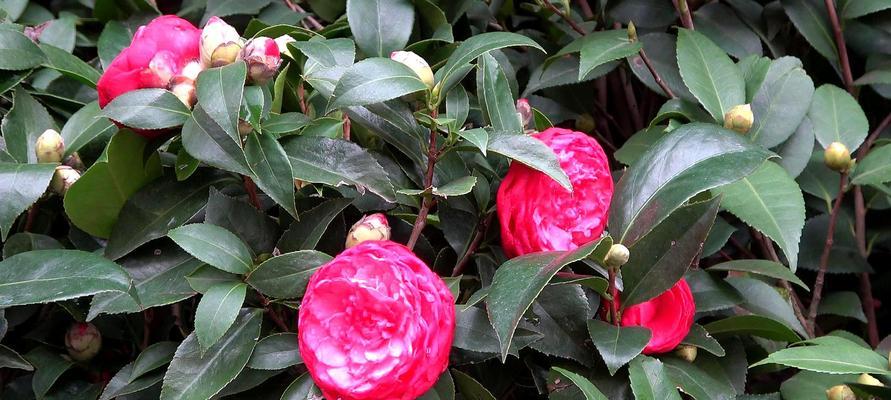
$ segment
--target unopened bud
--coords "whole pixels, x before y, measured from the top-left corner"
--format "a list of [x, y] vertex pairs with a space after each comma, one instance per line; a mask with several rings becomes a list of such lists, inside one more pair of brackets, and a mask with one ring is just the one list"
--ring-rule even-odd
[[62, 161], [65, 148], [62, 136], [56, 131], [52, 129], [46, 129], [38, 138], [35, 145], [36, 156], [39, 163], [57, 163]]
[[55, 193], [61, 196], [64, 196], [72, 185], [81, 177], [80, 173], [67, 165], [62, 165], [56, 167], [50, 186], [51, 190]]
[[595, 121], [592, 115], [588, 113], [583, 113], [576, 118], [575, 123], [575, 129], [582, 132], [590, 132], [594, 131], [595, 127]]
[[742, 105], [738, 105], [730, 109], [724, 116], [724, 127], [735, 131], [742, 134], [747, 133], [754, 123], [754, 116], [750, 104], [744, 104]]
[[210, 18], [201, 33], [199, 45], [201, 61], [205, 68], [218, 67], [233, 63], [237, 58], [244, 44], [243, 40], [235, 29], [220, 18], [214, 16]]
[[171, 92], [190, 109], [194, 106], [197, 101], [197, 94], [195, 82], [194, 80], [184, 76], [180, 75], [171, 80], [169, 87]]
[[627, 32], [628, 38], [630, 42], [636, 42], [638, 39], [637, 35], [636, 28], [633, 22], [629, 22], [628, 26], [627, 27]]
[[81, 171], [86, 168], [78, 153], [76, 151], [64, 160], [63, 164], [72, 168], [76, 170]]
[[521, 124], [525, 129], [529, 124], [532, 120], [533, 114], [531, 106], [526, 98], [521, 98], [516, 101], [516, 108]]
[[876, 378], [866, 373], [862, 373], [857, 379], [857, 383], [865, 385], [874, 386], [885, 386], [882, 382]]
[[836, 385], [827, 390], [826, 389], [827, 400], [856, 400], [856, 397], [852, 390], [846, 385]]
[[288, 43], [297, 42], [294, 38], [288, 35], [283, 35], [276, 38], [275, 42], [278, 47], [280, 53], [289, 57], [294, 58], [287, 46]]
[[630, 257], [630, 253], [628, 248], [621, 244], [613, 244], [608, 251], [606, 256], [604, 260], [604, 264], [611, 268], [618, 268], [627, 263]]
[[852, 166], [852, 161], [850, 151], [843, 143], [837, 142], [833, 142], [824, 150], [824, 161], [826, 166], [835, 171], [840, 172], [847, 172]]
[[345, 247], [350, 248], [362, 242], [372, 240], [389, 240], [390, 236], [391, 230], [384, 214], [378, 213], [367, 215], [354, 224], [347, 235]]
[[675, 350], [675, 355], [684, 360], [690, 363], [694, 362], [697, 356], [698, 352], [697, 347], [688, 345], [679, 345]]
[[253, 129], [252, 125], [248, 122], [242, 119], [239, 119], [238, 124], [238, 128], [239, 134], [243, 137], [245, 137], [253, 131]]
[[410, 68], [430, 90], [434, 85], [434, 75], [428, 63], [421, 57], [414, 52], [406, 51], [393, 51], [390, 55], [390, 59], [398, 62]]
[[247, 64], [249, 78], [258, 85], [263, 85], [274, 77], [281, 63], [281, 59], [278, 46], [273, 39], [266, 37], [257, 37], [247, 42], [245, 46], [242, 50], [240, 56]]
[[65, 336], [65, 344], [67, 351], [71, 358], [77, 361], [88, 361], [94, 357], [100, 351], [102, 344], [102, 340], [101, 333], [94, 325], [89, 323], [80, 322], [72, 325], [67, 332]]
[[299, 179], [295, 179], [294, 182], [295, 189], [299, 191], [301, 189], [308, 184], [306, 182]]
[[199, 73], [205, 69], [201, 63], [197, 61], [193, 61], [186, 64], [181, 71], [179, 75], [193, 80], [197, 80]]
[[174, 77], [177, 71], [177, 63], [176, 56], [170, 52], [165, 50], [161, 50], [155, 53], [149, 63], [149, 69], [155, 78], [156, 84], [165, 85]]

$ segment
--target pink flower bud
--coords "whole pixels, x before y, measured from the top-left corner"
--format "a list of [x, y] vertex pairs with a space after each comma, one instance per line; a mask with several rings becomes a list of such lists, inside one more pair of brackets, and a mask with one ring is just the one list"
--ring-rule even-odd
[[278, 47], [280, 53], [289, 57], [293, 58], [287, 46], [288, 43], [297, 42], [294, 38], [288, 35], [283, 35], [276, 38], [275, 41]]
[[434, 87], [434, 75], [428, 63], [424, 59], [413, 52], [407, 51], [393, 51], [390, 55], [391, 59], [407, 66], [414, 71], [417, 76], [431, 89]]
[[65, 336], [65, 343], [67, 351], [71, 358], [77, 361], [88, 361], [94, 357], [100, 351], [102, 344], [102, 339], [100, 331], [92, 324], [80, 322], [72, 325], [67, 332]]
[[241, 53], [241, 57], [247, 64], [249, 77], [255, 84], [262, 85], [272, 79], [277, 71], [281, 63], [281, 59], [278, 45], [273, 39], [266, 37], [257, 37], [248, 41]]
[[517, 113], [520, 119], [521, 124], [524, 128], [528, 126], [532, 119], [533, 115], [531, 106], [526, 98], [521, 98], [516, 101], [516, 105]]
[[375, 214], [367, 215], [354, 224], [347, 235], [345, 247], [350, 248], [355, 246], [362, 242], [370, 240], [390, 240], [391, 230], [384, 214], [377, 213]]
[[242, 48], [244, 43], [243, 40], [235, 29], [220, 18], [215, 16], [210, 18], [201, 33], [200, 40], [200, 51], [201, 61], [205, 68], [218, 67], [230, 64], [236, 60], [239, 52]]

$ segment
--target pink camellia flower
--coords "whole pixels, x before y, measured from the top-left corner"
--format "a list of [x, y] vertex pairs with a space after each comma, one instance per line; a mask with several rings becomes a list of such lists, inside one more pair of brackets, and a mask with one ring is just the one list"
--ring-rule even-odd
[[605, 153], [596, 140], [582, 133], [560, 128], [550, 128], [533, 136], [547, 145], [553, 150], [572, 184], [573, 192], [566, 190], [548, 176], [517, 162], [512, 163], [506, 176], [502, 182], [497, 195], [497, 208], [501, 229], [502, 244], [506, 255], [511, 258], [524, 254], [543, 251], [571, 250], [599, 238], [604, 230], [613, 191], [613, 181]]
[[695, 303], [690, 289], [685, 280], [681, 279], [673, 287], [654, 298], [645, 302], [630, 306], [623, 311], [621, 321], [621, 326], [642, 326], [650, 329], [652, 333], [651, 339], [643, 351], [644, 355], [663, 353], [673, 350], [688, 334], [692, 325], [695, 312]]
[[255, 84], [262, 85], [269, 81], [276, 73], [281, 63], [281, 58], [278, 44], [273, 39], [266, 37], [255, 37], [246, 43], [239, 56], [247, 63], [249, 77]]
[[[100, 107], [103, 107], [120, 95], [133, 90], [151, 88], [168, 88], [172, 79], [180, 75], [184, 68], [191, 62], [199, 60], [199, 39], [201, 31], [189, 22], [174, 15], [165, 15], [156, 18], [146, 25], [139, 27], [129, 47], [122, 50], [107, 67], [98, 81], [97, 86]], [[163, 135], [166, 131], [149, 131], [139, 130], [138, 133], [151, 138]]]
[[444, 282], [405, 246], [389, 241], [365, 241], [345, 251], [323, 266], [311, 277], [299, 311], [299, 351], [315, 383], [329, 400], [409, 400], [419, 397], [433, 386], [447, 366], [455, 325], [454, 298]]

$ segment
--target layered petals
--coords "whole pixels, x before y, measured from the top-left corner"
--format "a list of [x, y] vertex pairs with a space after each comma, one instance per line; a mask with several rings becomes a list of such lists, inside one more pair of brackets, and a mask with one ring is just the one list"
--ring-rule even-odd
[[687, 336], [693, 323], [695, 312], [695, 303], [690, 289], [685, 280], [681, 279], [673, 287], [654, 298], [645, 302], [627, 307], [622, 314], [621, 325], [626, 326], [642, 326], [650, 329], [652, 333], [651, 339], [643, 351], [644, 354], [657, 354], [672, 351]]

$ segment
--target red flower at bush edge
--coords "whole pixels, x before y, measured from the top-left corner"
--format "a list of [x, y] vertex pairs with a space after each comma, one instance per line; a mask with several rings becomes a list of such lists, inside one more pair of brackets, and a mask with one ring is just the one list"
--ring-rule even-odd
[[299, 351], [312, 377], [327, 399], [358, 400], [362, 399], [401, 400], [415, 399], [431, 388], [447, 366], [455, 325], [454, 298], [445, 283], [405, 246], [389, 241], [365, 241], [345, 251], [323, 266], [311, 276], [299, 313]]
[[695, 312], [695, 303], [690, 289], [685, 280], [681, 279], [673, 287], [654, 298], [648, 301], [630, 306], [622, 313], [621, 326], [640, 326], [649, 328], [652, 333], [651, 339], [643, 351], [644, 354], [656, 354], [671, 351], [687, 336], [692, 325]]
[[613, 192], [613, 182], [606, 155], [597, 141], [584, 133], [558, 128], [550, 128], [533, 136], [548, 145], [554, 152], [573, 186], [572, 192], [565, 189], [548, 176], [517, 162], [512, 163], [506, 176], [502, 182], [497, 195], [497, 207], [504, 251], [509, 258], [529, 253], [542, 251], [571, 250], [597, 239], [601, 236], [607, 222], [608, 212]]

